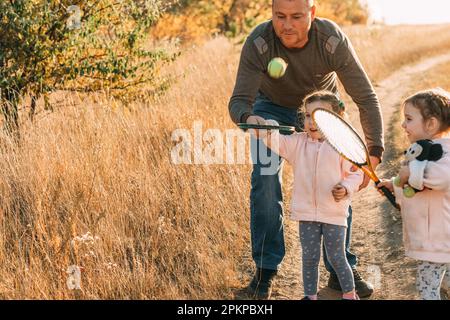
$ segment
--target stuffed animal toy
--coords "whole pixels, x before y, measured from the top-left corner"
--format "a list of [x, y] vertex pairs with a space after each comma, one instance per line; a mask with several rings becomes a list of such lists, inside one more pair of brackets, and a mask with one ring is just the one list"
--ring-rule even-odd
[[[422, 191], [424, 189], [423, 182], [424, 172], [428, 161], [438, 161], [442, 157], [443, 153], [442, 145], [435, 143], [431, 140], [425, 139], [427, 140], [419, 140], [412, 144], [405, 152], [405, 165], [408, 165], [410, 170], [410, 176], [408, 180], [408, 185], [404, 187], [403, 192], [405, 197], [409, 198], [414, 196], [416, 192]], [[395, 186], [400, 186], [400, 179], [398, 175], [394, 180]]]

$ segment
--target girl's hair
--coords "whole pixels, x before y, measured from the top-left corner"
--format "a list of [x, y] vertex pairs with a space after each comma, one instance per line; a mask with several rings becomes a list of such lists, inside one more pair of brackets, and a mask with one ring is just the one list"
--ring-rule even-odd
[[329, 103], [331, 106], [333, 111], [338, 114], [342, 116], [344, 115], [345, 110], [345, 106], [343, 102], [339, 99], [337, 95], [330, 91], [327, 91], [323, 90], [325, 91], [320, 91], [314, 92], [305, 97], [303, 101], [302, 109], [304, 110], [307, 104], [320, 101], [323, 102]]
[[411, 104], [419, 110], [421, 114], [425, 121], [433, 117], [437, 119], [441, 123], [439, 130], [441, 132], [446, 132], [450, 130], [450, 93], [446, 91], [441, 88], [432, 89], [421, 91], [407, 98], [403, 103], [403, 108], [407, 103]]

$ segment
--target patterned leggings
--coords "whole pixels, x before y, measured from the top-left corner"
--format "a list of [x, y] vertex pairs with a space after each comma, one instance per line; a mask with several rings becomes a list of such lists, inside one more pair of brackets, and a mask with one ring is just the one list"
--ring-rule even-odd
[[422, 300], [441, 300], [440, 293], [441, 282], [443, 287], [450, 288], [450, 263], [444, 264], [423, 261], [419, 263], [418, 268], [416, 283], [416, 287]]
[[355, 288], [353, 274], [350, 266], [347, 260], [345, 252], [345, 245], [346, 227], [342, 226], [316, 222], [311, 222], [301, 221], [299, 227], [302, 252], [303, 281], [305, 296], [317, 295], [318, 277], [318, 269], [320, 260], [321, 246], [321, 240], [323, 234], [324, 245], [328, 259], [334, 270], [339, 280], [343, 293], [350, 292]]

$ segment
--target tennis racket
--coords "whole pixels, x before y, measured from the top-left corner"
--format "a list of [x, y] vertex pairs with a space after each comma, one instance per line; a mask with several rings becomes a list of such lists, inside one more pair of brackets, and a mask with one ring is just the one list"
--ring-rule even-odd
[[293, 126], [273, 125], [253, 124], [243, 123], [238, 123], [238, 127], [244, 130], [251, 129], [257, 129], [274, 130], [278, 130], [281, 132], [279, 133], [289, 134], [293, 133], [295, 131], [295, 127]]
[[[319, 130], [333, 148], [344, 158], [359, 168], [378, 185], [380, 182], [372, 166], [367, 148], [365, 144], [354, 128], [337, 114], [331, 111], [322, 108], [318, 108], [313, 111], [312, 116]], [[385, 187], [382, 187], [381, 190], [395, 208], [400, 209], [395, 200], [395, 196]]]

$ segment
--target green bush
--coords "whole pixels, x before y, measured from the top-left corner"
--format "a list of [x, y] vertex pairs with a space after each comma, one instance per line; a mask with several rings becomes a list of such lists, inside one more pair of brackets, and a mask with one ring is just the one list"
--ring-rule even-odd
[[173, 60], [176, 56], [163, 50], [144, 48], [144, 41], [148, 31], [156, 22], [164, 10], [163, 4], [168, 1], [154, 0], [17, 0], [15, 1], [0, 1], [0, 103], [6, 126], [9, 132], [19, 132], [18, 107], [26, 96], [31, 96], [31, 116], [34, 112], [36, 100], [40, 97], [56, 90], [67, 90], [85, 92], [101, 90], [120, 95], [129, 89], [144, 84], [157, 91], [166, 85], [162, 79], [158, 79], [157, 74], [160, 66]]

